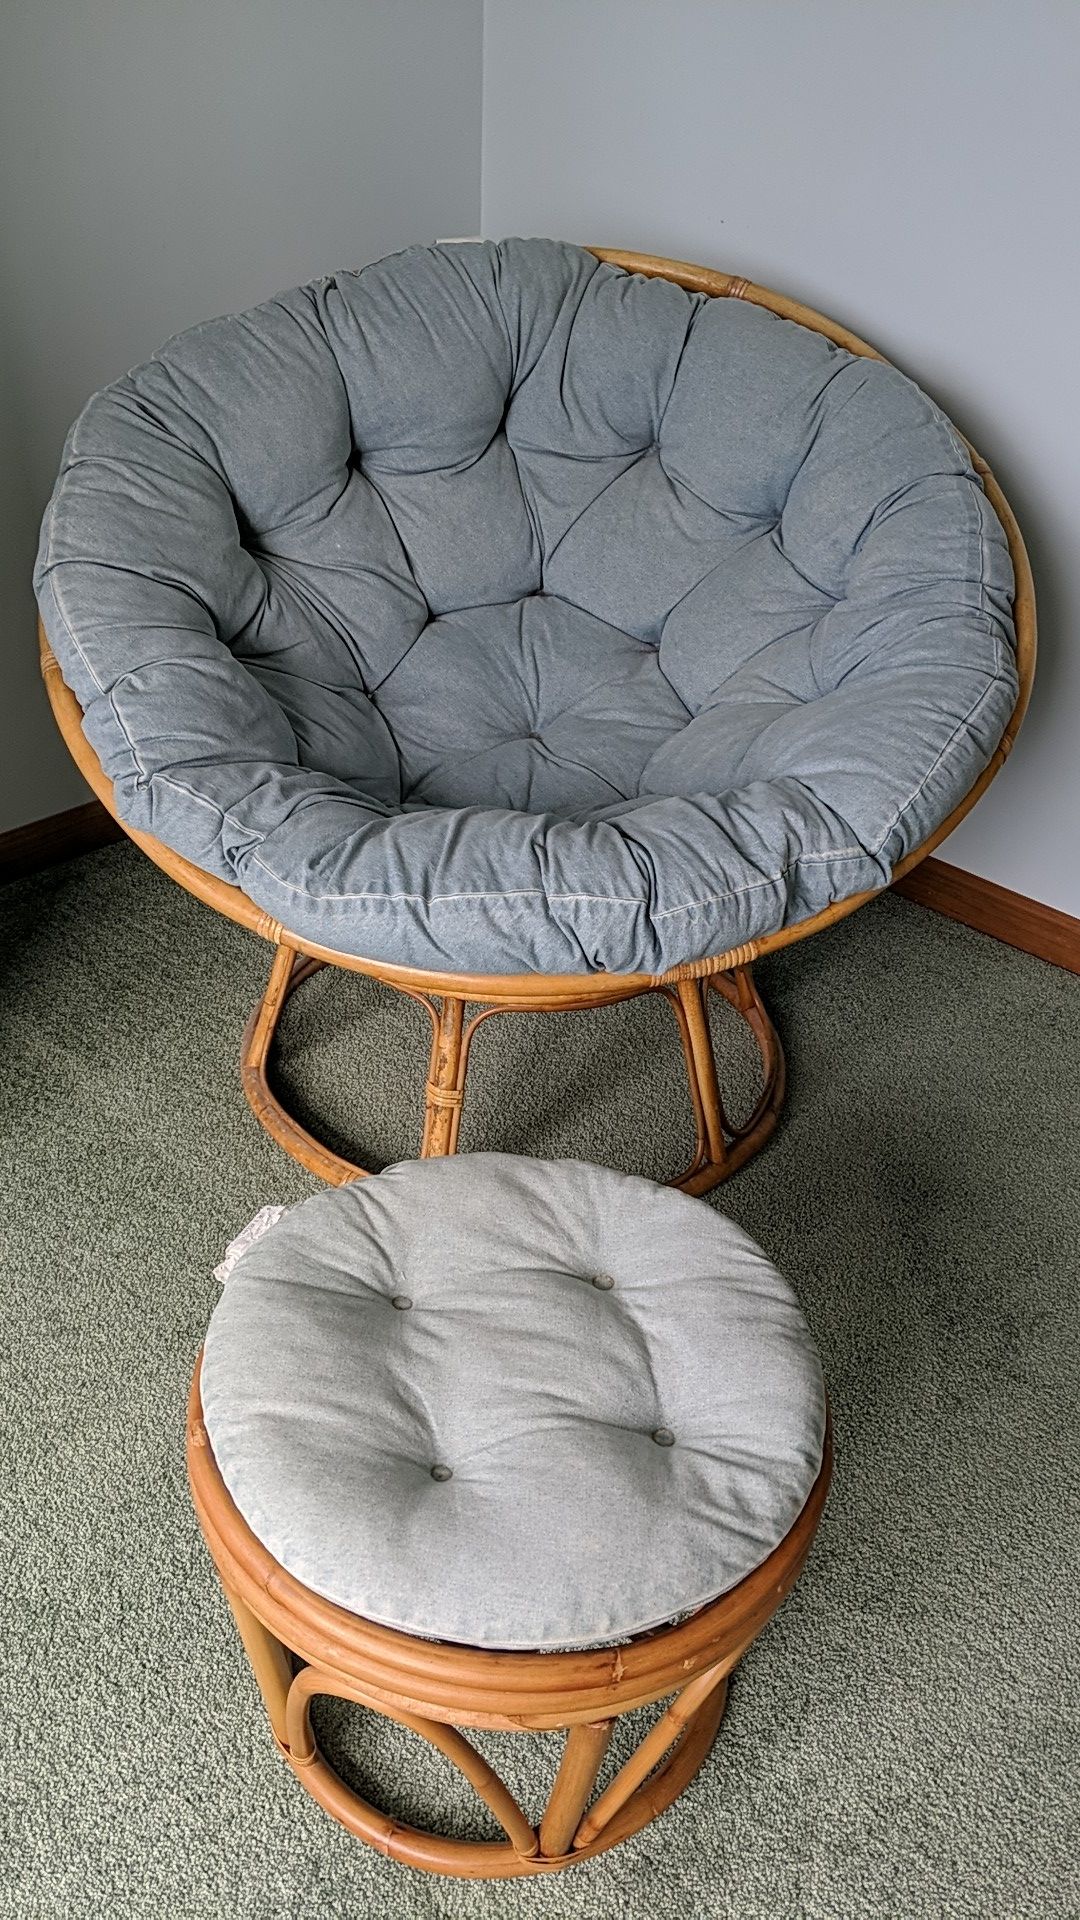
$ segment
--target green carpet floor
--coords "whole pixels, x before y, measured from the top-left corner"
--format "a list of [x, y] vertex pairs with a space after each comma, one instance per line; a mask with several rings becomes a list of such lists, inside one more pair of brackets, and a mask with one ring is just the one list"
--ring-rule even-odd
[[[260, 1131], [241, 1098], [236, 1063], [240, 1030], [268, 967], [269, 950], [184, 896], [131, 847], [108, 848], [1, 894], [4, 1324], [3, 1485], [0, 1913], [28, 1920], [399, 1920], [427, 1916], [587, 1920], [985, 1916], [997, 1920], [1077, 1915], [1077, 1557], [1080, 982], [890, 896], [759, 970], [789, 1052], [790, 1104], [775, 1141], [715, 1199], [757, 1237], [796, 1286], [823, 1353], [836, 1418], [835, 1488], [803, 1582], [739, 1669], [715, 1753], [685, 1797], [657, 1825], [605, 1857], [552, 1880], [491, 1885], [430, 1880], [372, 1854], [323, 1816], [276, 1757], [187, 1499], [182, 1456], [185, 1395], [225, 1242], [263, 1202], [298, 1199], [314, 1186]], [[674, 1023], [660, 1002], [598, 1012], [493, 1020], [479, 1034], [463, 1146], [581, 1155], [662, 1176], [688, 1147]], [[288, 1013], [279, 1077], [325, 1126], [379, 1162], [415, 1153], [424, 1016], [362, 980], [322, 972]], [[347, 1710], [324, 1716], [326, 1738], [353, 1778], [381, 1785], [394, 1810], [470, 1830], [470, 1807], [441, 1762], [395, 1731]], [[526, 1801], [535, 1803], [552, 1748], [508, 1737], [491, 1743]]]

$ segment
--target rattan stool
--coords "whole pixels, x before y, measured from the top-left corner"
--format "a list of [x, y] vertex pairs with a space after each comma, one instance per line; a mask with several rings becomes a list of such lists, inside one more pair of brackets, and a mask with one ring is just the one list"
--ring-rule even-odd
[[[193, 1382], [188, 1421], [188, 1466], [195, 1507], [267, 1710], [277, 1747], [314, 1799], [358, 1837], [398, 1861], [455, 1877], [508, 1877], [555, 1871], [602, 1852], [663, 1812], [694, 1777], [710, 1749], [725, 1707], [728, 1675], [798, 1579], [827, 1495], [832, 1456], [817, 1361], [793, 1296], [750, 1241], [704, 1204], [649, 1183], [567, 1161], [553, 1165], [492, 1155], [411, 1164], [305, 1203], [246, 1252], [229, 1281]], [[563, 1503], [575, 1509], [564, 1538], [542, 1526], [532, 1563], [517, 1542], [509, 1556], [510, 1586], [470, 1533], [471, 1474], [480, 1483], [485, 1512], [499, 1505], [489, 1462], [507, 1433], [497, 1394], [484, 1394], [487, 1445], [469, 1453], [454, 1408], [440, 1406], [422, 1355], [434, 1349], [444, 1371], [463, 1317], [471, 1350], [478, 1346], [476, 1301], [497, 1340], [507, 1275], [521, 1273], [514, 1235], [526, 1231], [537, 1246], [529, 1282], [551, 1327], [548, 1345], [529, 1321], [530, 1296], [519, 1284], [511, 1309], [522, 1321], [521, 1370], [535, 1369], [538, 1394], [550, 1395], [553, 1362], [569, 1329], [586, 1347], [581, 1379], [587, 1381], [593, 1427], [575, 1426], [576, 1383], [559, 1376], [562, 1433], [591, 1434], [606, 1423], [616, 1517], [589, 1524], [593, 1485], [587, 1459]], [[309, 1717], [314, 1696], [337, 1696], [388, 1716], [455, 1762], [504, 1830], [505, 1840], [467, 1840], [426, 1833], [380, 1811], [343, 1782], [319, 1749]], [[361, 1438], [341, 1475], [343, 1491], [326, 1488], [334, 1476], [334, 1418], [340, 1437], [360, 1428], [390, 1354], [400, 1402], [409, 1398], [440, 1431], [442, 1462], [419, 1457], [387, 1469], [404, 1474], [421, 1549], [396, 1597], [377, 1562], [393, 1558], [402, 1527], [380, 1527], [365, 1504], [365, 1476], [377, 1481], [389, 1458], [389, 1423], [369, 1463]], [[757, 1385], [744, 1375], [733, 1397], [722, 1381], [699, 1429], [693, 1419], [719, 1352], [747, 1354], [757, 1305], [773, 1283], [773, 1319], [761, 1336], [762, 1373], [776, 1402], [777, 1478], [802, 1447], [770, 1524], [803, 1502], [773, 1548], [755, 1562], [748, 1488], [769, 1504], [764, 1452], [744, 1468]], [[691, 1475], [693, 1513], [709, 1508], [708, 1473], [720, 1472], [720, 1518], [705, 1525], [702, 1560], [716, 1587], [749, 1558], [749, 1571], [705, 1605], [639, 1633], [610, 1631], [640, 1618], [653, 1597], [669, 1609], [678, 1557], [680, 1472]], [[542, 1816], [534, 1823], [460, 1729], [566, 1730], [565, 1750]], [[342, 1503], [336, 1570], [319, 1572], [324, 1589], [354, 1579], [383, 1618], [375, 1620], [317, 1590], [282, 1563], [320, 1554], [334, 1529], [329, 1498]], [[668, 1701], [639, 1746], [593, 1798], [615, 1721], [633, 1709]], [[662, 1356], [673, 1348], [671, 1329], [686, 1319], [695, 1399], [682, 1401]], [[305, 1461], [304, 1397], [322, 1385], [330, 1410]], [[554, 1605], [553, 1651], [521, 1643], [542, 1604]], [[529, 1429], [538, 1507], [543, 1517], [546, 1428]], [[625, 1353], [640, 1348], [643, 1326], [653, 1344], [640, 1384], [626, 1376]], [[429, 1223], [408, 1258], [398, 1238], [411, 1217]], [[513, 1570], [520, 1563], [521, 1606], [499, 1600], [481, 1617], [489, 1593], [513, 1592]], [[693, 1302], [715, 1298], [716, 1350]], [[498, 1262], [483, 1256], [483, 1221], [491, 1209]], [[420, 1634], [384, 1623], [403, 1609], [422, 1627]], [[606, 1644], [567, 1644], [579, 1621], [582, 1641], [604, 1628]], [[476, 1611], [476, 1640], [462, 1645], [461, 1621]], [[527, 1503], [527, 1468], [518, 1457], [511, 1470]], [[623, 1395], [618, 1423], [611, 1420], [611, 1380]], [[725, 1513], [743, 1561], [731, 1563]], [[443, 1236], [432, 1234], [434, 1209], [450, 1224]], [[445, 1616], [458, 1636], [433, 1636]], [[635, 1321], [628, 1348], [619, 1351], [628, 1318]], [[648, 1423], [668, 1411], [676, 1429]], [[817, 1405], [803, 1418], [800, 1389]], [[516, 1642], [509, 1651], [495, 1644], [501, 1631]], [[537, 1204], [551, 1200], [548, 1229]], [[725, 1440], [718, 1409], [730, 1411]]]

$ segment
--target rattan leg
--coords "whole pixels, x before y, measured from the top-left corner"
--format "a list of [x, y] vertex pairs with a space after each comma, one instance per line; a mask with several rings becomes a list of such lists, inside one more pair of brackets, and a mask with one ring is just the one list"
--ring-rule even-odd
[[599, 1839], [610, 1821], [623, 1809], [657, 1766], [685, 1735], [699, 1713], [715, 1695], [719, 1697], [716, 1725], [726, 1701], [727, 1675], [712, 1669], [699, 1675], [682, 1690], [624, 1765], [581, 1823], [574, 1837], [574, 1847], [580, 1849]]
[[682, 1010], [687, 1041], [687, 1057], [696, 1114], [700, 1113], [705, 1158], [712, 1167], [723, 1168], [726, 1162], [725, 1116], [718, 1081], [707, 1009], [705, 984], [697, 979], [679, 982], [676, 990]]
[[266, 991], [249, 1020], [243, 1036], [241, 1059], [241, 1079], [246, 1098], [260, 1124], [290, 1156], [329, 1185], [342, 1185], [364, 1176], [367, 1170], [337, 1154], [320, 1142], [285, 1109], [269, 1083], [268, 1064], [271, 1047], [287, 998], [325, 963], [301, 956], [284, 941], [277, 946]]
[[261, 1694], [276, 1743], [285, 1757], [290, 1758], [287, 1729], [287, 1701], [294, 1677], [294, 1663], [289, 1651], [259, 1620], [234, 1589], [222, 1583], [239, 1634]]
[[[437, 1720], [383, 1707], [381, 1711], [440, 1750], [463, 1774], [503, 1828], [514, 1854], [527, 1860], [538, 1851], [537, 1836], [514, 1797], [471, 1742], [453, 1726]], [[325, 1762], [316, 1743], [310, 1721], [310, 1699], [323, 1694], [356, 1701], [357, 1691], [319, 1668], [307, 1666], [297, 1674], [290, 1688], [285, 1709], [289, 1759], [310, 1787], [309, 1769], [318, 1768], [315, 1777], [328, 1787], [331, 1777], [338, 1782], [333, 1791], [338, 1801], [337, 1818], [343, 1818], [342, 1808], [349, 1808], [358, 1825], [345, 1821], [368, 1839], [372, 1813], [378, 1823], [387, 1820], [341, 1782]], [[434, 1839], [438, 1845], [446, 1845], [436, 1837], [402, 1827], [398, 1832], [414, 1834], [417, 1840]]]
[[464, 1002], [456, 996], [443, 996], [434, 1031], [427, 1089], [421, 1157], [437, 1157], [455, 1152], [464, 1091], [466, 1055], [463, 1045], [463, 1024]]
[[[702, 1194], [729, 1177], [763, 1146], [775, 1129], [784, 1098], [786, 1080], [784, 1058], [779, 1038], [756, 986], [749, 965], [703, 979], [682, 981], [663, 989], [678, 1019], [695, 1122], [696, 1148], [691, 1164], [671, 1183], [692, 1194]], [[755, 1040], [763, 1073], [762, 1090], [746, 1122], [733, 1125], [726, 1112], [720, 1090], [708, 1013], [708, 993], [719, 992], [747, 1024]]]
[[588, 1723], [579, 1723], [568, 1730], [563, 1756], [540, 1829], [540, 1851], [547, 1857], [561, 1856], [568, 1852], [593, 1789], [600, 1766], [607, 1751], [614, 1723], [610, 1718]]

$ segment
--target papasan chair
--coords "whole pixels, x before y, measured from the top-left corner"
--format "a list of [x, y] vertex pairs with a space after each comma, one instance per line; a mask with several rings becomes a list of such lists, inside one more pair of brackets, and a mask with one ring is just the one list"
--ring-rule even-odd
[[[773, 1130], [784, 1092], [783, 1052], [750, 973], [753, 959], [836, 921], [907, 870], [964, 815], [1003, 761], [1022, 719], [1034, 663], [1034, 601], [1022, 538], [990, 471], [919, 388], [839, 325], [759, 286], [685, 263], [538, 240], [418, 247], [192, 329], [91, 400], [72, 430], [43, 530], [36, 576], [45, 680], [65, 739], [92, 787], [140, 847], [195, 895], [275, 946], [269, 985], [243, 1040], [243, 1082], [258, 1119], [311, 1171], [338, 1184], [363, 1173], [289, 1115], [269, 1082], [268, 1052], [287, 995], [324, 963], [361, 971], [420, 1000], [433, 1026], [421, 1153], [456, 1151], [471, 1036], [495, 1011], [583, 1009], [657, 990], [674, 1008], [688, 1074], [697, 1144], [677, 1184], [700, 1193], [739, 1167]], [[747, 1020], [762, 1057], [761, 1097], [741, 1125], [728, 1119], [719, 1088], [708, 1013], [715, 989]]]

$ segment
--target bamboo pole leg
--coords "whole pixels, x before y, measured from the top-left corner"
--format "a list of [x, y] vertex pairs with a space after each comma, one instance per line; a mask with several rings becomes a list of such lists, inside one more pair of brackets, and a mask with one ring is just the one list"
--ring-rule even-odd
[[700, 979], [679, 981], [676, 988], [685, 1023], [687, 1064], [696, 1116], [700, 1112], [709, 1162], [716, 1168], [725, 1168], [727, 1158], [724, 1111], [718, 1083], [706, 1001], [706, 987]]
[[667, 1184], [681, 1186], [707, 1164], [708, 1154], [704, 1114], [695, 1070], [693, 1048], [682, 1002], [675, 987], [667, 986], [657, 989], [670, 1005], [677, 1022], [691, 1102], [694, 1128], [694, 1150], [691, 1160], [681, 1173], [671, 1178]]
[[[265, 1069], [271, 1045], [285, 1002], [295, 983], [293, 974], [300, 959], [298, 951], [283, 940], [276, 947], [269, 978], [264, 994], [249, 1022], [244, 1041], [244, 1065], [257, 1072]], [[305, 968], [308, 973], [315, 969], [310, 961]]]
[[433, 1038], [429, 1076], [426, 1087], [426, 1100], [421, 1157], [444, 1156], [455, 1152], [460, 1112], [464, 1093], [464, 1079], [467, 1057], [463, 1044], [464, 1001], [457, 996], [446, 994], [442, 998]]
[[609, 1818], [597, 1837], [584, 1846], [575, 1843], [572, 1858], [577, 1859], [589, 1858], [631, 1836], [670, 1807], [697, 1774], [712, 1749], [726, 1705], [726, 1684], [721, 1684], [706, 1700], [671, 1746], [665, 1758], [628, 1799], [618, 1813]]
[[726, 1696], [727, 1670], [718, 1675], [715, 1667], [700, 1674], [683, 1689], [621, 1769], [581, 1823], [574, 1837], [574, 1848], [581, 1849], [599, 1837], [608, 1823], [626, 1804], [652, 1771], [683, 1736], [707, 1702], [722, 1688], [721, 1707]]
[[609, 1745], [614, 1723], [610, 1718], [590, 1723], [579, 1723], [569, 1728], [561, 1762], [547, 1807], [543, 1815], [540, 1830], [540, 1852], [548, 1857], [565, 1855], [568, 1851], [593, 1789], [599, 1769]]
[[247, 1023], [241, 1048], [241, 1076], [244, 1093], [257, 1120], [278, 1144], [311, 1172], [331, 1185], [343, 1185], [365, 1176], [367, 1170], [326, 1148], [285, 1109], [270, 1085], [268, 1065], [271, 1048], [287, 999], [299, 986], [326, 963], [314, 958], [304, 958], [284, 940], [277, 945], [266, 992]]
[[700, 1007], [695, 1006], [692, 996], [677, 1005], [693, 1095], [697, 1073], [703, 1102], [708, 1105], [710, 1087], [716, 1086], [716, 1069], [708, 1018], [709, 992], [716, 992], [741, 1016], [753, 1036], [762, 1069], [762, 1089], [748, 1118], [738, 1126], [727, 1117], [717, 1088], [714, 1121], [719, 1120], [724, 1143], [722, 1156], [715, 1156], [707, 1128], [704, 1152], [700, 1148], [689, 1169], [671, 1183], [692, 1194], [703, 1194], [733, 1174], [764, 1146], [776, 1127], [786, 1092], [785, 1060], [779, 1037], [757, 988], [749, 963], [711, 975], [690, 984], [700, 990]]
[[737, 1139], [753, 1131], [766, 1110], [777, 1107], [783, 1098], [785, 1089], [785, 1061], [778, 1035], [754, 979], [751, 966], [745, 965], [709, 978], [708, 986], [728, 1001], [740, 1014], [750, 1028], [756, 1042], [764, 1073], [763, 1090], [748, 1120], [741, 1127], [729, 1129]]
[[295, 1676], [291, 1653], [259, 1620], [235, 1590], [223, 1580], [222, 1584], [239, 1634], [262, 1697], [277, 1746], [286, 1758], [290, 1757], [287, 1733], [287, 1700]]

